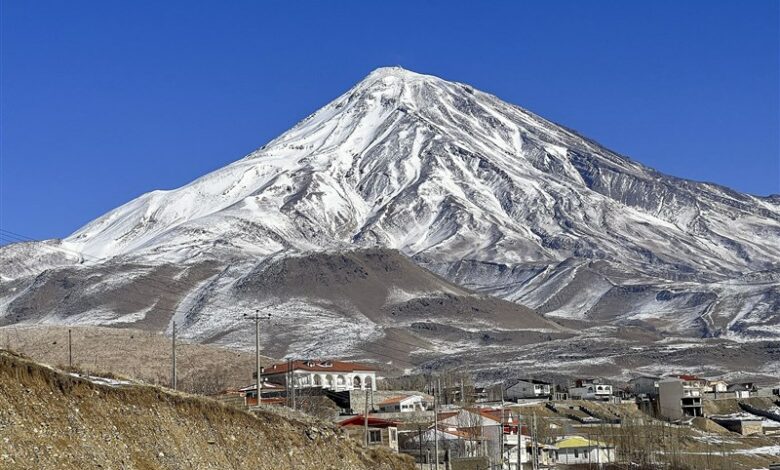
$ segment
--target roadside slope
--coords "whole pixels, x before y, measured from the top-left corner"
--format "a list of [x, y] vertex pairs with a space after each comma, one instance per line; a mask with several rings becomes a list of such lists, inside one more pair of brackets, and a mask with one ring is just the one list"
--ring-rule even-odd
[[[171, 339], [159, 332], [135, 329], [88, 326], [64, 326], [33, 324], [29, 325], [0, 327], [0, 348], [19, 352], [35, 361], [63, 368], [68, 364], [68, 330], [72, 331], [72, 351], [73, 365], [80, 370], [98, 374], [109, 373], [134, 379], [149, 384], [169, 386], [171, 369]], [[253, 383], [253, 374], [255, 370], [255, 351], [239, 351], [208, 345], [197, 344], [179, 340], [177, 344], [177, 358], [178, 390], [198, 394], [210, 394], [229, 388], [238, 388]], [[269, 365], [273, 360], [262, 356], [261, 366]], [[248, 329], [253, 329], [255, 325], [247, 324]]]
[[0, 467], [10, 469], [122, 468], [127, 469], [224, 469], [249, 467], [260, 469], [411, 469], [412, 465], [403, 458], [380, 450], [365, 450], [357, 443], [346, 438], [332, 425], [284, 418], [273, 413], [261, 412], [257, 416], [204, 399], [147, 386], [112, 388], [77, 379], [9, 352], [0, 350], [0, 439], [3, 443], [0, 455]]

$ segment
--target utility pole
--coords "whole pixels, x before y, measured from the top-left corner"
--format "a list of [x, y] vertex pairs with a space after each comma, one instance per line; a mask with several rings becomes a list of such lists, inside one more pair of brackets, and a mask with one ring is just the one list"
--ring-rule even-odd
[[423, 470], [423, 459], [422, 438], [422, 429], [420, 425], [418, 425], [418, 440], [419, 450], [420, 466], [420, 470]]
[[533, 421], [532, 442], [532, 459], [533, 457], [532, 466], [533, 470], [538, 470], [538, 453], [537, 430], [537, 426], [536, 415], [534, 412], [532, 416]]
[[368, 418], [369, 406], [369, 392], [367, 389], [365, 392], [364, 419], [364, 441], [367, 448], [369, 444]]
[[504, 459], [504, 382], [502, 381], [500, 385], [500, 407], [499, 430], [499, 449], [500, 453], [499, 462], [499, 468], [503, 469]]
[[257, 309], [255, 312], [255, 327], [256, 365], [256, 384], [257, 402], [257, 406], [260, 406], [261, 402], [262, 380], [261, 374], [260, 357], [260, 344], [259, 337], [260, 339], [259, 317]]
[[172, 382], [172, 387], [175, 391], [177, 388], [177, 379], [176, 356], [176, 323], [177, 322], [173, 321], [172, 328]]
[[72, 346], [71, 329], [68, 329], [68, 362], [69, 368], [73, 368], [72, 357]]
[[[254, 314], [255, 328], [255, 355], [256, 365], [255, 369], [256, 381], [257, 405], [261, 405], [262, 395], [262, 371], [260, 359], [260, 330], [259, 323], [262, 318], [260, 317], [258, 308], [256, 309]], [[268, 312], [267, 316], [262, 317], [270, 321], [272, 315]], [[244, 312], [243, 316], [246, 320], [249, 315]]]
[[291, 385], [292, 379], [291, 381], [292, 372], [291, 374], [292, 365], [291, 360], [287, 358], [287, 365], [285, 385], [286, 389], [286, 406], [291, 409], [292, 403], [291, 389]]
[[525, 452], [525, 446], [523, 445], [522, 424], [520, 417], [521, 416], [518, 412], [517, 427], [517, 470], [523, 470], [522, 456]]
[[296, 408], [296, 379], [294, 373], [294, 359], [291, 359], [291, 380], [292, 402], [292, 407], [294, 411]]
[[435, 469], [439, 470], [439, 451], [438, 428], [438, 399], [440, 391], [440, 379], [437, 378], [436, 385], [434, 391], [434, 422], [435, 454]]

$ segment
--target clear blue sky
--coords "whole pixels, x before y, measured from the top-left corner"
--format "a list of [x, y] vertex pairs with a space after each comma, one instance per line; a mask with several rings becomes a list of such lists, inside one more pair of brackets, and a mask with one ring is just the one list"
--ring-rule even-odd
[[378, 66], [395, 65], [471, 84], [574, 129], [615, 150], [662, 171], [682, 177], [715, 182], [758, 195], [780, 192], [779, 43], [779, 1], [725, 1], [411, 2], [324, 1], [320, 2], [195, 2], [41, 1], [3, 0], [2, 5], [2, 167], [0, 171], [0, 226], [36, 238], [63, 237], [93, 218], [145, 192], [176, 187], [239, 158], [274, 137], [354, 84]]

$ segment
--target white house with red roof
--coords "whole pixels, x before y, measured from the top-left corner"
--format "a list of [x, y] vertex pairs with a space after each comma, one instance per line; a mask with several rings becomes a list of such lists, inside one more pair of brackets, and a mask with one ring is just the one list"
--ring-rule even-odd
[[423, 401], [423, 397], [419, 395], [404, 395], [388, 398], [376, 404], [379, 411], [384, 413], [405, 412], [422, 412], [426, 409]]
[[327, 360], [295, 360], [288, 363], [278, 363], [264, 369], [262, 374], [265, 381], [286, 386], [289, 377], [292, 377], [292, 382], [296, 388], [321, 388], [336, 391], [363, 390], [376, 390], [376, 369], [372, 366], [351, 362]]

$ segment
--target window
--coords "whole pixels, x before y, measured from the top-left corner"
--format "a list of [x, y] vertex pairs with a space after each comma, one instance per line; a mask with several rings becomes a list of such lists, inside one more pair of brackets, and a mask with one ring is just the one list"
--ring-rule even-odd
[[381, 443], [382, 439], [381, 438], [381, 431], [377, 430], [370, 430], [369, 433], [368, 437], [369, 443]]
[[575, 458], [579, 458], [579, 453], [578, 449], [574, 449], [574, 456]]
[[389, 438], [390, 442], [396, 442], [397, 440], [397, 430], [395, 429], [389, 429]]

